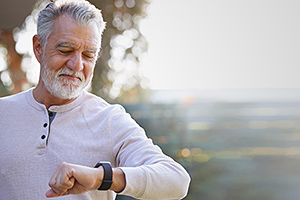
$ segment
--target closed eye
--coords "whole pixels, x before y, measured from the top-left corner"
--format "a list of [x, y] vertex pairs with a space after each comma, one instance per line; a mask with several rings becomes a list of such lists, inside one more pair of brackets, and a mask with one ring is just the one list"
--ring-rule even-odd
[[84, 56], [90, 59], [93, 59], [94, 57], [95, 56], [91, 56], [84, 54]]
[[66, 54], [70, 53], [72, 51], [67, 51], [59, 50], [61, 53]]

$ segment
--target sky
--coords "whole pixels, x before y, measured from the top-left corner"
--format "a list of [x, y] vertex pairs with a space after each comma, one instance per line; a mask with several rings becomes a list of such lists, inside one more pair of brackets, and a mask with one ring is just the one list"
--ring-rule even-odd
[[153, 0], [148, 9], [148, 17], [141, 22], [141, 30], [148, 41], [149, 45], [148, 53], [141, 63], [145, 76], [150, 80], [150, 89], [217, 89], [240, 88], [300, 88], [299, 70], [300, 64], [300, 1], [296, 0], [216, 0], [212, 1], [206, 0]]

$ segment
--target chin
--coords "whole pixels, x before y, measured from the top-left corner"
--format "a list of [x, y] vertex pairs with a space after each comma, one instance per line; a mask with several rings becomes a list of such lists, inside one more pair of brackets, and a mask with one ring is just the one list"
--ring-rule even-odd
[[85, 88], [81, 87], [77, 87], [77, 88], [73, 86], [62, 86], [51, 90], [51, 88], [49, 91], [52, 95], [57, 97], [61, 99], [72, 99], [78, 97], [83, 90]]

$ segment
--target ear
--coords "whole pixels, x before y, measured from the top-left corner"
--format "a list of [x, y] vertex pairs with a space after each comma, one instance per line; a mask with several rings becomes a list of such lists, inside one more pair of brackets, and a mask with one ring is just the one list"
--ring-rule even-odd
[[43, 45], [41, 40], [39, 36], [38, 35], [34, 35], [33, 38], [33, 49], [35, 56], [39, 63], [41, 63], [43, 55]]

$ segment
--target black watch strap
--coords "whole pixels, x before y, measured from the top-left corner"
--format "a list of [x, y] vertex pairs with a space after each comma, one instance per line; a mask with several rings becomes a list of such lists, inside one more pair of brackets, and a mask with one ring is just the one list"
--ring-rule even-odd
[[99, 168], [97, 167], [102, 166], [104, 170], [104, 175], [103, 180], [101, 186], [97, 189], [100, 190], [109, 190], [113, 182], [112, 179], [112, 168], [110, 163], [108, 162], [98, 162], [95, 166], [95, 168]]

